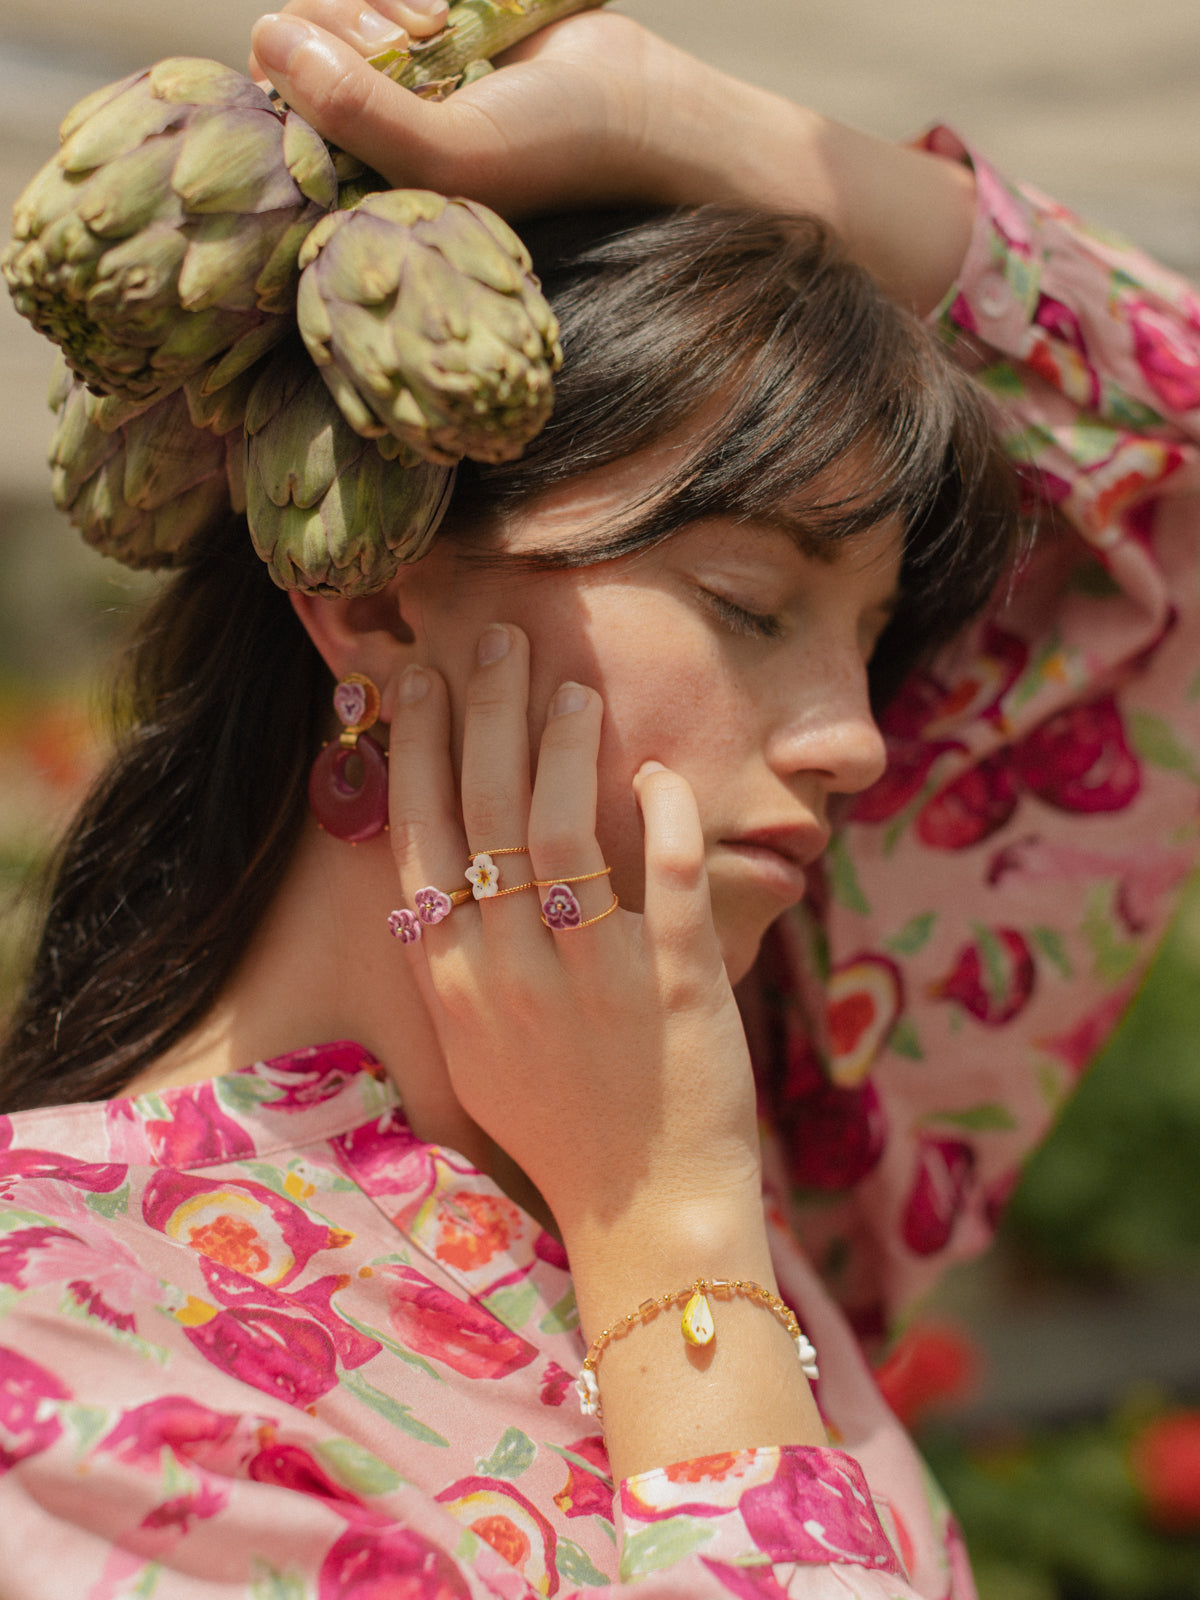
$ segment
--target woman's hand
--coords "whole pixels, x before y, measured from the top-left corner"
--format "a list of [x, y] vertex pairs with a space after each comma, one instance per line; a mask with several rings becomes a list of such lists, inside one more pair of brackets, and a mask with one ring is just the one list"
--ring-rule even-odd
[[352, 152], [397, 186], [422, 186], [475, 198], [510, 216], [624, 200], [679, 205], [734, 195], [734, 176], [752, 160], [752, 146], [735, 146], [736, 131], [717, 141], [711, 135], [741, 108], [757, 139], [768, 133], [764, 107], [786, 116], [796, 108], [732, 80], [617, 14], [590, 11], [541, 30], [499, 58], [503, 70], [472, 83], [438, 104], [424, 101], [372, 69], [364, 58], [382, 48], [365, 37], [359, 0], [293, 0], [281, 14], [262, 17], [254, 29], [252, 70], [265, 71], [285, 98], [330, 140]]
[[456, 92], [443, 103], [425, 102], [370, 67], [364, 57], [380, 48], [366, 39], [360, 0], [292, 0], [285, 11], [261, 18], [254, 31], [254, 64], [325, 137], [358, 156], [396, 186], [417, 186], [478, 199], [509, 217], [626, 202], [685, 206], [716, 202], [814, 214], [826, 220], [893, 298], [923, 314], [935, 307], [955, 278], [969, 242], [974, 214], [974, 183], [969, 170], [953, 162], [873, 138], [719, 71], [617, 14], [593, 11], [568, 18], [535, 34], [500, 58], [501, 69]]
[[[654, 762], [644, 767], [635, 782], [645, 830], [644, 912], [614, 911], [596, 832], [596, 778], [602, 709], [598, 694], [577, 684], [562, 684], [550, 705], [531, 791], [528, 747], [528, 642], [516, 627], [487, 628], [466, 693], [461, 784], [454, 780], [447, 685], [435, 671], [410, 666], [392, 689], [390, 838], [407, 901], [426, 885], [455, 889], [470, 853], [528, 845], [528, 853], [498, 853], [501, 891], [538, 878], [545, 886], [460, 905], [406, 947], [460, 1104], [540, 1189], [563, 1230], [584, 1334], [589, 1340], [642, 1302], [705, 1277], [749, 1278], [775, 1289], [763, 1218], [753, 1085], [744, 1035], [712, 923], [700, 820], [688, 784]], [[744, 1299], [719, 1305], [717, 1347], [691, 1351], [673, 1314], [661, 1316], [606, 1349], [599, 1375], [609, 1453], [617, 1478], [670, 1462], [755, 1445], [825, 1443], [825, 1434], [790, 1339], [773, 1317]], [[550, 884], [570, 879], [589, 925], [555, 933], [542, 922], [540, 906]]]
[[[645, 913], [618, 911], [587, 926], [553, 933], [541, 920], [547, 887], [461, 905], [408, 947], [441, 1043], [453, 1089], [466, 1112], [516, 1162], [548, 1202], [570, 1249], [599, 1247], [609, 1236], [626, 1241], [652, 1213], [667, 1230], [740, 1229], [748, 1216], [761, 1232], [760, 1174], [754, 1091], [744, 1034], [712, 923], [700, 823], [690, 789], [680, 777], [663, 769], [642, 772], [636, 786], [645, 828]], [[407, 903], [424, 887], [459, 888], [471, 853], [528, 845], [528, 854], [497, 854], [502, 889], [537, 879], [545, 885], [572, 879], [585, 918], [598, 917], [613, 901], [596, 835], [596, 767], [603, 708], [595, 691], [568, 683], [555, 696], [542, 737], [531, 793], [528, 746], [528, 643], [519, 628], [492, 627], [483, 635], [483, 649], [503, 652], [476, 666], [467, 690], [460, 801], [450, 759], [450, 718], [445, 684], [436, 672], [414, 667], [398, 682], [391, 734], [391, 839]], [[710, 1257], [706, 1271], [734, 1270]]]

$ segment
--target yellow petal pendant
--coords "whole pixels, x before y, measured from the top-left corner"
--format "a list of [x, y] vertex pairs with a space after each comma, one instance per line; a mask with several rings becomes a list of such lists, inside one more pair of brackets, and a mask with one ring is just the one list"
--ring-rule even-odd
[[681, 1321], [681, 1331], [686, 1341], [693, 1346], [706, 1346], [714, 1339], [715, 1330], [711, 1310], [705, 1295], [698, 1290], [692, 1294], [685, 1307]]

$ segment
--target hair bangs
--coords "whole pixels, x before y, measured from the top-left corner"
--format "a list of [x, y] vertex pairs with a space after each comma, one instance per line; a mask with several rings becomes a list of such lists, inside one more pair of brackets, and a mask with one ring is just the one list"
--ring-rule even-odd
[[[981, 394], [918, 320], [889, 300], [818, 219], [711, 206], [692, 211], [603, 213], [536, 223], [525, 231], [535, 265], [560, 323], [564, 359], [551, 420], [518, 461], [491, 466], [463, 463], [445, 527], [472, 559], [544, 570], [608, 561], [649, 547], [694, 522], [718, 517], [783, 526], [809, 554], [834, 558], [840, 543], [894, 520], [904, 535], [901, 607], [881, 642], [879, 681], [891, 683], [918, 656], [939, 646], [983, 605], [1012, 549], [1019, 516], [1016, 482]], [[549, 548], [506, 554], [495, 536], [508, 518], [555, 486], [672, 440], [680, 441], [678, 457], [641, 499]]]

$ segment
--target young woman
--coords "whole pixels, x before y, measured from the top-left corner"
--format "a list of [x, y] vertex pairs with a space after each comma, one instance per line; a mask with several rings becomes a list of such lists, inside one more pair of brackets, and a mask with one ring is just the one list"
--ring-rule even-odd
[[[867, 1333], [948, 1259], [976, 1248], [1052, 1102], [1114, 1022], [1189, 860], [1195, 806], [1186, 728], [1167, 739], [1155, 717], [1184, 705], [1192, 584], [1164, 599], [1188, 552], [1187, 441], [1197, 361], [1186, 290], [974, 170], [943, 134], [930, 152], [893, 151], [719, 77], [612, 16], [575, 19], [442, 108], [390, 93], [357, 56], [359, 9], [305, 3], [257, 31], [257, 58], [291, 103], [394, 180], [469, 191], [514, 210], [622, 200], [731, 208], [549, 232], [539, 256], [568, 350], [554, 419], [520, 464], [465, 473], [435, 550], [369, 601], [283, 600], [233, 528], [188, 566], [148, 624], [137, 693], [141, 719], [68, 848], [33, 983], [8, 1051], [8, 1106], [4, 1123], [3, 1536], [6, 1595], [525, 1595], [643, 1580], [663, 1596], [971, 1593], [952, 1525], [875, 1389], [830, 1287]], [[390, 745], [390, 831], [350, 847], [304, 814], [305, 774], [330, 723], [331, 689], [376, 684]], [[964, 632], [1016, 544], [1012, 495], [971, 382], [810, 223], [776, 218], [779, 207], [823, 214], [892, 298], [941, 316], [1022, 435], [1045, 505], [1038, 551]], [[733, 983], [742, 980], [765, 1135]], [[719, 105], [730, 145], [699, 141]], [[497, 897], [455, 895], [466, 868]]]

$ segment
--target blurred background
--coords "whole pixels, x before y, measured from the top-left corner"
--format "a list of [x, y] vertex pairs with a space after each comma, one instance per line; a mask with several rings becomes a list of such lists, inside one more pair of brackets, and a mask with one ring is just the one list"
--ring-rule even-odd
[[[964, 1522], [986, 1600], [1200, 1600], [1200, 892], [1193, 892], [1132, 1015], [1024, 1176], [997, 1253], [956, 1277], [907, 1329], [882, 1375], [893, 1404], [912, 1423]], [[903, 137], [945, 119], [1000, 164], [1200, 279], [1200, 4], [1185, 0], [784, 0], [624, 0], [621, 9], [729, 70], [886, 137]], [[148, 584], [88, 552], [50, 506], [47, 467], [49, 350], [2, 298], [0, 305], [0, 846], [0, 1010], [12, 991], [30, 915], [20, 887], [45, 851], [98, 757], [91, 713], [119, 639]], [[57, 122], [88, 91], [166, 54], [205, 54], [242, 68], [256, 0], [104, 0], [100, 7], [77, 0], [0, 0], [0, 196], [6, 208], [55, 146]]]

